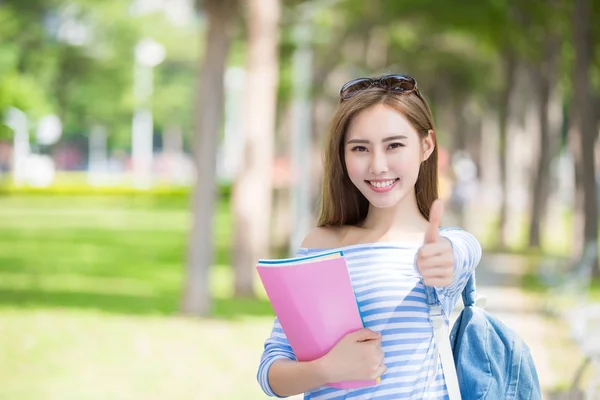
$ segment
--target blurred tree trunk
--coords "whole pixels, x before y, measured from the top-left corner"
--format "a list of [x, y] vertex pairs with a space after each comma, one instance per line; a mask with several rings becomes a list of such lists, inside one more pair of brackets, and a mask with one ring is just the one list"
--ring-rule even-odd
[[453, 112], [456, 118], [456, 122], [454, 127], [453, 134], [454, 151], [468, 151], [467, 141], [467, 136], [468, 132], [467, 123], [465, 116], [466, 100], [461, 96], [459, 96], [454, 99], [453, 104]]
[[[274, 185], [278, 184], [281, 186], [273, 188], [270, 241], [271, 252], [275, 254], [282, 254], [287, 253], [290, 241], [292, 224], [291, 203], [291, 191], [289, 186], [284, 182], [278, 181], [274, 178]], [[277, 119], [279, 121], [277, 125], [275, 139], [276, 146], [287, 149], [291, 140], [291, 126], [294, 122], [294, 117], [292, 102], [288, 101], [285, 105], [281, 106]], [[289, 152], [282, 153], [281, 161], [288, 159]], [[277, 159], [277, 151], [275, 151], [275, 159]]]
[[503, 56], [504, 70], [504, 86], [500, 95], [499, 114], [499, 140], [498, 145], [499, 149], [500, 169], [499, 167], [500, 177], [500, 184], [502, 191], [502, 198], [498, 222], [498, 227], [497, 232], [499, 232], [497, 245], [502, 248], [506, 246], [508, 227], [508, 201], [509, 197], [508, 193], [509, 187], [507, 169], [507, 145], [508, 127], [510, 108], [511, 94], [515, 89], [515, 82], [517, 61], [514, 52], [510, 49], [506, 49]]
[[[453, 101], [452, 112], [455, 118], [453, 129], [453, 149], [450, 153], [450, 157], [460, 151], [465, 156], [472, 158], [472, 154], [467, 150], [467, 123], [465, 116], [466, 100], [458, 94]], [[457, 220], [458, 226], [466, 226], [467, 222], [467, 212], [469, 208], [469, 204], [472, 199], [468, 195], [463, 193], [463, 201], [458, 209]], [[465, 176], [461, 177], [456, 177], [465, 180]], [[450, 165], [452, 165], [452, 158], [450, 158]]]
[[[591, 5], [589, 0], [575, 0], [572, 27], [573, 40], [575, 51], [575, 63], [573, 73], [573, 100], [571, 110], [571, 124], [569, 132], [569, 144], [574, 157], [575, 165], [575, 188], [574, 235], [573, 250], [580, 255], [585, 244], [590, 241], [597, 244], [598, 236], [598, 215], [595, 170], [595, 156], [594, 147], [597, 134], [591, 89], [590, 69], [593, 58], [593, 46], [591, 26]], [[597, 257], [593, 267], [594, 275], [600, 276]]]
[[224, 75], [230, 44], [232, 23], [237, 16], [237, 0], [203, 0], [202, 6], [207, 18], [207, 30], [204, 45], [206, 49], [201, 66], [198, 70], [195, 117], [195, 132], [193, 140], [193, 155], [197, 170], [197, 179], [194, 186], [191, 200], [192, 222], [188, 245], [188, 265], [184, 293], [181, 306], [182, 312], [204, 316], [210, 314], [209, 271], [213, 257], [213, 242], [212, 219], [217, 192], [216, 179], [216, 157], [219, 134], [221, 127], [224, 103]]
[[244, 122], [245, 140], [241, 166], [232, 193], [232, 208], [235, 226], [234, 241], [235, 292], [237, 297], [254, 297], [253, 280], [257, 258], [268, 257], [269, 245], [269, 234], [272, 199], [272, 181], [278, 76], [278, 55], [280, 8], [279, 0], [247, 0], [248, 18], [248, 31], [246, 61], [246, 81], [244, 104]]
[[595, 126], [598, 128], [600, 128], [600, 93], [596, 93], [594, 97], [594, 109], [596, 110], [595, 117]]
[[593, 105], [594, 103], [595, 117], [595, 121], [594, 125], [596, 129], [600, 129], [600, 93], [595, 93], [593, 99], [594, 97]]
[[449, 162], [449, 168], [452, 172], [454, 176], [452, 188], [450, 190], [450, 195], [449, 210], [456, 219], [455, 223], [459, 226], [465, 226], [466, 222], [466, 212], [468, 208], [468, 200], [464, 193], [465, 187], [461, 170], [454, 170], [452, 160], [453, 156], [463, 157], [468, 152], [466, 143], [467, 127], [465, 116], [466, 100], [463, 95], [459, 93], [450, 85], [452, 79], [441, 79], [436, 85], [436, 96], [439, 103], [438, 108], [438, 113], [440, 122], [437, 126], [443, 126], [447, 137], [451, 138], [446, 144], [446, 149], [450, 157]]
[[547, 36], [545, 42], [545, 54], [539, 69], [539, 73], [534, 73], [537, 78], [539, 130], [539, 141], [540, 145], [536, 171], [532, 177], [533, 197], [531, 202], [529, 234], [529, 246], [538, 248], [541, 244], [541, 233], [542, 217], [546, 215], [547, 203], [550, 192], [550, 167], [556, 148], [554, 141], [556, 137], [554, 130], [555, 126], [550, 127], [550, 119], [549, 115], [551, 92], [556, 80], [556, 67], [559, 45], [558, 36]]

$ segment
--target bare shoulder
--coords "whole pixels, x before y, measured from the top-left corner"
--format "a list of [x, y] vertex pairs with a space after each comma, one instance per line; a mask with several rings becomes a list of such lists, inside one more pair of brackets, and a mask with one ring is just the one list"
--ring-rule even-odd
[[309, 231], [302, 242], [301, 247], [306, 248], [334, 248], [339, 246], [341, 241], [342, 235], [343, 227], [315, 227]]

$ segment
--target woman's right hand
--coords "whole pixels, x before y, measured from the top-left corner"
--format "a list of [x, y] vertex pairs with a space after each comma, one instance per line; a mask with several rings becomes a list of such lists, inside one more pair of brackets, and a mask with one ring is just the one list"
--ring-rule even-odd
[[363, 328], [355, 332], [350, 333], [343, 337], [326, 355], [321, 358], [322, 369], [328, 382], [331, 383], [343, 381], [358, 380], [373, 380], [380, 377], [386, 370], [385, 364], [383, 366], [384, 353], [381, 346], [381, 333], [373, 331], [367, 328]]

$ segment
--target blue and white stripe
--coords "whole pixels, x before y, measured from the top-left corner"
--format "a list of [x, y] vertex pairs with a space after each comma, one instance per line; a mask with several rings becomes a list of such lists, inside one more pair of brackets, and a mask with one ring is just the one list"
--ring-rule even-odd
[[[382, 333], [382, 346], [385, 353], [384, 362], [388, 369], [377, 386], [348, 390], [323, 387], [305, 393], [304, 399], [317, 400], [347, 399], [364, 400], [387, 399], [448, 399], [441, 363], [437, 363], [436, 378], [426, 394], [426, 386], [436, 364], [433, 359], [435, 347], [423, 283], [414, 263], [420, 243], [384, 242], [352, 245], [339, 248], [345, 253], [349, 272], [365, 327]], [[481, 258], [481, 248], [477, 239], [466, 231], [456, 228], [442, 228], [440, 234], [449, 239], [453, 247], [455, 262], [455, 272], [452, 285], [442, 288], [435, 288], [444, 312], [448, 316], [456, 303], [468, 279]], [[273, 362], [281, 358], [295, 360], [295, 356], [276, 317], [270, 337], [266, 340], [257, 375], [258, 382], [267, 395], [277, 397], [268, 383], [268, 371]], [[298, 250], [298, 256], [312, 255], [333, 249], [303, 249]]]

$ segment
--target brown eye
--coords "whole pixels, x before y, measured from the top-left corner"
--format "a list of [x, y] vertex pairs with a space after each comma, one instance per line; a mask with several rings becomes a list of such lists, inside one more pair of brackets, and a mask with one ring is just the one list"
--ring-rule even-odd
[[363, 152], [367, 150], [366, 147], [362, 146], [356, 146], [352, 148], [352, 152], [353, 151]]

